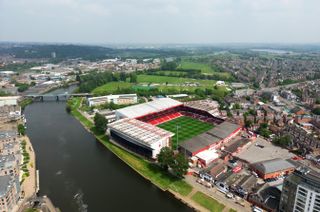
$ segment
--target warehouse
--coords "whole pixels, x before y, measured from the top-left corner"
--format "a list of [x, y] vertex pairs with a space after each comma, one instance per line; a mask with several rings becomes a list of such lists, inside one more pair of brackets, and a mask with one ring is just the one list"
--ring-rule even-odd
[[179, 145], [180, 151], [184, 152], [189, 156], [194, 156], [203, 151], [210, 149], [216, 149], [221, 148], [222, 144], [226, 143], [235, 136], [241, 131], [241, 127], [238, 125], [228, 122], [223, 122], [223, 123], [208, 131], [192, 138], [180, 144]]
[[266, 160], [268, 161], [263, 161], [256, 163], [250, 165], [251, 169], [258, 174], [258, 176], [264, 179], [276, 178], [281, 176], [290, 174], [291, 173], [295, 170], [295, 166], [286, 160], [281, 159], [279, 158], [275, 158], [277, 159]]
[[172, 133], [167, 131], [150, 124], [140, 121], [135, 119], [125, 118], [112, 123], [108, 125], [108, 133], [110, 134], [114, 141], [131, 150], [147, 157], [155, 159], [160, 152], [161, 148], [170, 146], [171, 138], [175, 135]]

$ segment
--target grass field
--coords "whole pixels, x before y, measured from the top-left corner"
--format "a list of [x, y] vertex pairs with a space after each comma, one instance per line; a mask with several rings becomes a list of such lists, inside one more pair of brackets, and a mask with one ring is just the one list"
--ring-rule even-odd
[[212, 88], [216, 82], [215, 80], [203, 80], [187, 78], [173, 77], [167, 76], [163, 76], [145, 75], [138, 75], [138, 82], [141, 83], [158, 83], [160, 84], [168, 82], [170, 84], [181, 84], [187, 82], [197, 82], [202, 86], [208, 86]]
[[[188, 78], [184, 78], [165, 76], [143, 75], [138, 75], [137, 79], [138, 81], [138, 85], [151, 83], [158, 84], [160, 85], [156, 86], [156, 87], [163, 91], [166, 91], [171, 89], [184, 90], [188, 90], [192, 91], [196, 89], [197, 88], [210, 88], [212, 89], [216, 82], [215, 80], [200, 80]], [[110, 82], [96, 88], [92, 91], [94, 95], [101, 95], [112, 94], [119, 89], [134, 88], [135, 84], [127, 82]], [[200, 84], [199, 87], [192, 87], [182, 86], [182, 84], [188, 82], [192, 83], [196, 82]], [[167, 82], [172, 85], [166, 87], [165, 83]]]
[[132, 88], [130, 87], [134, 85], [133, 84], [128, 82], [110, 82], [96, 88], [92, 91], [94, 93], [92, 94], [99, 95], [112, 94], [114, 92], [118, 89]]
[[201, 70], [202, 73], [207, 74], [214, 74], [212, 73], [222, 76], [229, 77], [230, 75], [230, 73], [226, 72], [218, 72], [216, 71], [211, 67], [207, 64], [203, 63], [192, 62], [187, 60], [182, 60], [181, 64], [180, 64], [179, 68], [188, 69], [197, 69]]
[[[178, 137], [178, 143], [180, 143], [195, 136], [207, 131], [213, 128], [213, 125], [188, 117], [184, 116], [177, 118], [159, 125], [157, 126], [168, 131], [175, 133], [174, 137], [172, 139], [172, 143], [174, 148], [176, 148], [177, 143], [177, 139]], [[177, 137], [177, 132], [178, 132], [178, 136]], [[178, 125], [178, 129], [177, 131], [177, 127]]]
[[215, 200], [203, 193], [198, 191], [192, 196], [192, 200], [193, 200], [210, 211], [215, 212], [222, 212], [225, 207], [224, 205]]

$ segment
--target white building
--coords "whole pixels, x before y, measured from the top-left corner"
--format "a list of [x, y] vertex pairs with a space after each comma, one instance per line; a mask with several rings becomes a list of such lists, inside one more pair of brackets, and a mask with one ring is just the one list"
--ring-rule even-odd
[[112, 95], [96, 97], [92, 97], [87, 99], [89, 107], [94, 106], [95, 106], [113, 102], [115, 104], [123, 105], [128, 104], [134, 104], [138, 102], [138, 98], [136, 94], [121, 94], [117, 95]]
[[14, 106], [18, 104], [18, 98], [19, 100], [20, 96], [6, 96], [4, 97], [0, 97], [0, 107], [3, 106]]
[[158, 127], [135, 119], [125, 118], [112, 123], [108, 125], [108, 131], [113, 139], [117, 142], [133, 151], [134, 151], [145, 156], [150, 157], [155, 159], [160, 152], [163, 147], [169, 147], [171, 139], [174, 135], [174, 134]]
[[182, 105], [182, 103], [173, 99], [169, 98], [161, 98], [153, 101], [148, 102], [136, 105], [123, 108], [116, 111], [116, 115], [117, 119], [126, 118], [136, 118], [159, 112], [175, 107]]

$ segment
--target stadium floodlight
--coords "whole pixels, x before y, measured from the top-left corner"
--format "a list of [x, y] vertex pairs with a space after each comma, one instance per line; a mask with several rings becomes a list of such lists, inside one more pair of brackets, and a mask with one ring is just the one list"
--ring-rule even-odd
[[176, 140], [176, 151], [178, 147], [178, 134], [180, 126], [177, 124], [176, 127], [176, 133], [177, 131], [176, 135], [177, 133]]

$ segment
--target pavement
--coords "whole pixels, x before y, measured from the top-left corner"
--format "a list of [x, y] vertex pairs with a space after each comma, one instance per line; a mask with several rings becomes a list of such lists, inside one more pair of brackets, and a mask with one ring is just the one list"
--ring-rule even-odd
[[221, 203], [225, 205], [225, 209], [222, 211], [229, 211], [231, 208], [236, 210], [237, 211], [252, 211], [250, 203], [245, 201], [245, 205], [244, 207], [236, 203], [236, 200], [226, 198], [224, 194], [217, 190], [216, 187], [211, 188], [207, 188], [204, 186], [196, 182], [197, 178], [195, 176], [189, 175], [185, 177], [185, 179], [188, 183], [192, 185], [194, 189], [193, 192], [200, 191], [211, 197]]
[[36, 166], [35, 153], [32, 146], [30, 141], [28, 137], [26, 136], [25, 136], [21, 138], [21, 141], [24, 140], [26, 141], [26, 149], [30, 156], [30, 161], [27, 165], [27, 167], [29, 171], [30, 174], [28, 178], [27, 176], [21, 186], [22, 191], [24, 191], [25, 195], [24, 194], [24, 199], [28, 199], [34, 196], [36, 196], [35, 195], [37, 191], [37, 185], [36, 180], [37, 182], [36, 170]]

